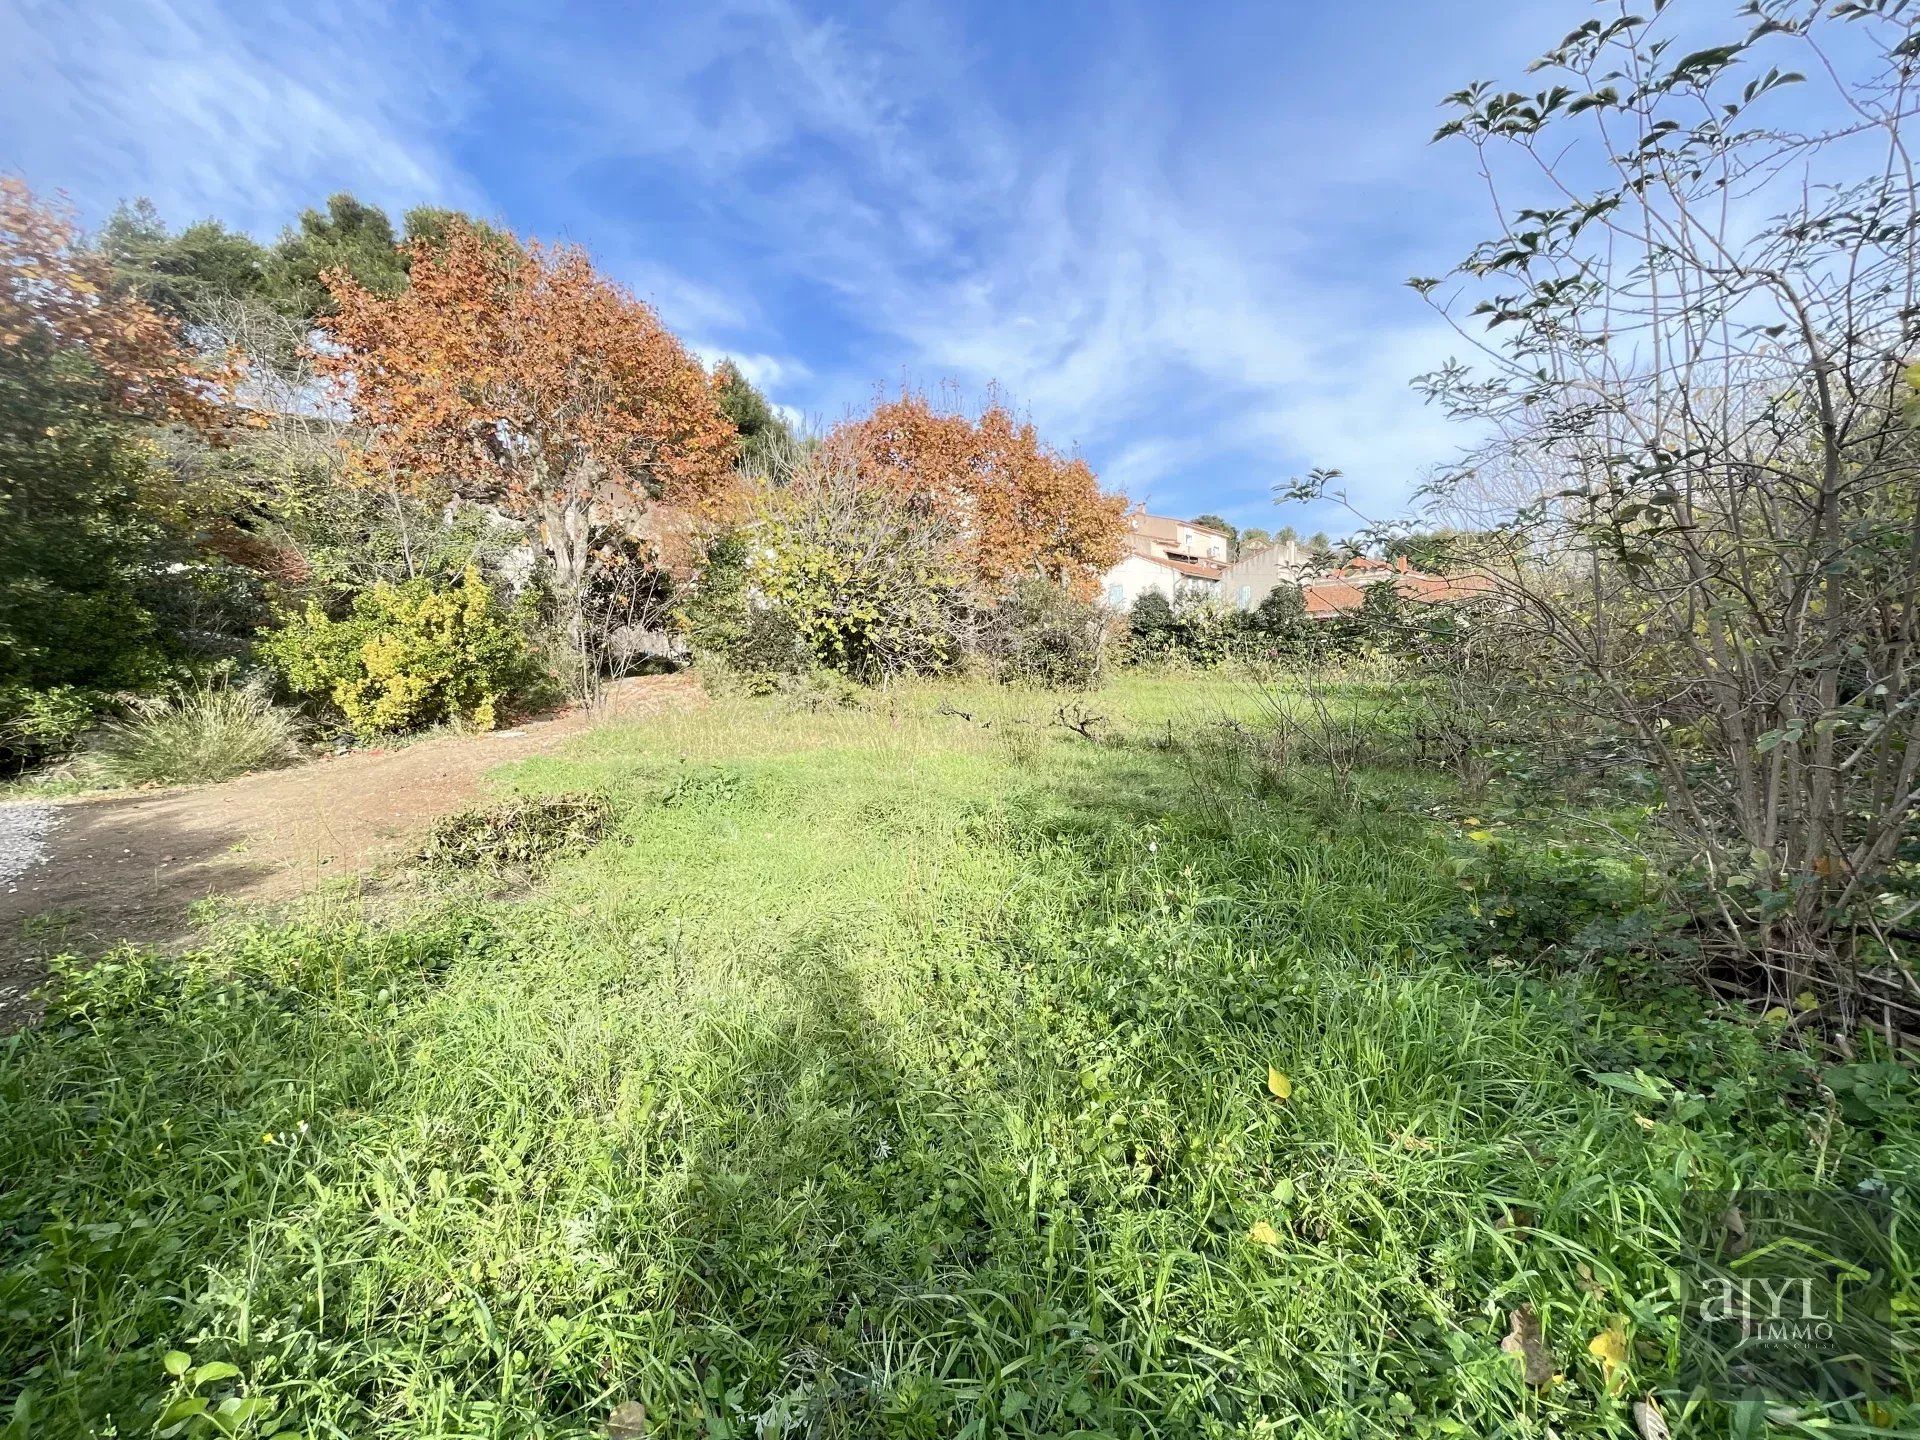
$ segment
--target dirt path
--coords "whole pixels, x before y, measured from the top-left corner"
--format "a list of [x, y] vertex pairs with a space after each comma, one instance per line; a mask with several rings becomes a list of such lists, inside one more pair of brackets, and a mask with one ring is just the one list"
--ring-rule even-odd
[[[432, 739], [391, 751], [362, 753], [195, 788], [59, 802], [42, 860], [0, 889], [0, 1033], [26, 993], [42, 977], [45, 956], [62, 951], [94, 952], [122, 940], [169, 944], [190, 935], [193, 904], [214, 895], [249, 901], [286, 901], [338, 875], [359, 873], [407, 849], [439, 816], [467, 807], [483, 796], [481, 776], [503, 763], [544, 753], [592, 727], [588, 715], [577, 710], [496, 733]], [[698, 705], [704, 697], [692, 676], [669, 675], [627, 680], [616, 687], [607, 710], [615, 720]]]

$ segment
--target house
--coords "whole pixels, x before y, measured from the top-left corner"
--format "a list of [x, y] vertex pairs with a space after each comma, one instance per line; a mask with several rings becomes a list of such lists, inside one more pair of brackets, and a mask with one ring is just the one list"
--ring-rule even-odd
[[1102, 593], [1110, 608], [1128, 610], [1140, 596], [1150, 591], [1159, 591], [1170, 600], [1187, 594], [1218, 594], [1220, 578], [1227, 565], [1230, 537], [1221, 532], [1169, 517], [1148, 515], [1138, 510], [1129, 516], [1125, 555], [1102, 577]]
[[1294, 540], [1278, 540], [1260, 548], [1251, 548], [1227, 566], [1221, 577], [1220, 592], [1222, 598], [1244, 610], [1256, 609], [1278, 583], [1297, 583], [1311, 563], [1311, 551]]

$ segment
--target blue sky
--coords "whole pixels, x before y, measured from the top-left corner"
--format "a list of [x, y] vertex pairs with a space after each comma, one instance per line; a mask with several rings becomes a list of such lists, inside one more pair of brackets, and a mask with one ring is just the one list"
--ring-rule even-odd
[[1314, 464], [1342, 467], [1356, 502], [1376, 514], [1393, 506], [1460, 438], [1406, 384], [1461, 346], [1401, 283], [1412, 273], [1440, 273], [1488, 228], [1486, 202], [1463, 147], [1429, 147], [1439, 96], [1474, 78], [1507, 78], [1591, 11], [1582, 0], [1396, 0], [1251, 4], [891, 3], [826, 7], [799, 0], [723, 0], [665, 5], [220, 4], [218, 0], [0, 0], [0, 167], [70, 195], [95, 222], [121, 197], [149, 195], [176, 224], [213, 214], [269, 239], [297, 210], [343, 188], [397, 211], [427, 201], [460, 205], [529, 234], [581, 242], [706, 355], [732, 354], [776, 402], [828, 423], [868, 400], [876, 384], [998, 381], [1055, 443], [1082, 451], [1106, 480], [1162, 513], [1218, 512], [1243, 525], [1348, 528], [1338, 510], [1279, 511], [1271, 485]]

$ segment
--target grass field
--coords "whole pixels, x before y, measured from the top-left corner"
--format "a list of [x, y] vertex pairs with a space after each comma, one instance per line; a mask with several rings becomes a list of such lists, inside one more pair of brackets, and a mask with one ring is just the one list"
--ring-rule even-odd
[[[211, 1417], [314, 1436], [598, 1436], [618, 1405], [644, 1405], [650, 1436], [1102, 1436], [1633, 1435], [1630, 1406], [1671, 1367], [1675, 1308], [1665, 1244], [1686, 1187], [1851, 1186], [1920, 1154], [1907, 1115], [1855, 1125], [1822, 1100], [1815, 1068], [1765, 1024], [1713, 1017], [1680, 991], [1621, 997], [1605, 968], [1560, 975], [1487, 945], [1486, 854], [1437, 781], [1377, 773], [1343, 798], [1307, 774], [1251, 777], [1200, 739], [1249, 700], [1229, 682], [1130, 678], [1090, 699], [1103, 744], [1047, 723], [1057, 700], [990, 689], [910, 689], [858, 709], [795, 713], [779, 700], [720, 699], [706, 712], [600, 733], [500, 777], [515, 792], [603, 790], [617, 802], [615, 834], [510, 896], [444, 888], [379, 930], [333, 921], [231, 932], [185, 963], [128, 955], [70, 978], [43, 1025], [0, 1050], [0, 1424], [8, 1437], [213, 1432]], [[1523, 1303], [1537, 1313], [1556, 1379], [1533, 1388], [1500, 1342]], [[1618, 1327], [1628, 1344], [1614, 1373], [1588, 1340]], [[1596, 1077], [1646, 1073], [1642, 1095]]]

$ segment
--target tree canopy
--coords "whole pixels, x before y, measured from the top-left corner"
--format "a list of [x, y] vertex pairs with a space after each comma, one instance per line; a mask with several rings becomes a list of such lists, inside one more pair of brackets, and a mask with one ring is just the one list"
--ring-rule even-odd
[[595, 512], [619, 505], [641, 513], [655, 500], [693, 509], [713, 509], [727, 495], [734, 435], [703, 369], [644, 303], [595, 272], [582, 250], [533, 244], [506, 250], [469, 226], [455, 225], [437, 245], [415, 240], [408, 249], [412, 283], [394, 293], [370, 287], [344, 267], [324, 272], [334, 312], [320, 322], [336, 349], [324, 362], [367, 432], [359, 466], [410, 486], [443, 483], [533, 521], [563, 587], [578, 586], [585, 576]]
[[956, 521], [967, 540], [974, 579], [992, 593], [1002, 593], [1022, 577], [1038, 575], [1087, 591], [1121, 553], [1125, 497], [1102, 492], [1086, 461], [1064, 455], [1041, 442], [1036, 429], [995, 399], [974, 419], [956, 411], [938, 409], [922, 394], [907, 391], [897, 399], [877, 404], [867, 416], [843, 422], [827, 438], [828, 451], [854, 465], [863, 477], [924, 498], [936, 512]]

